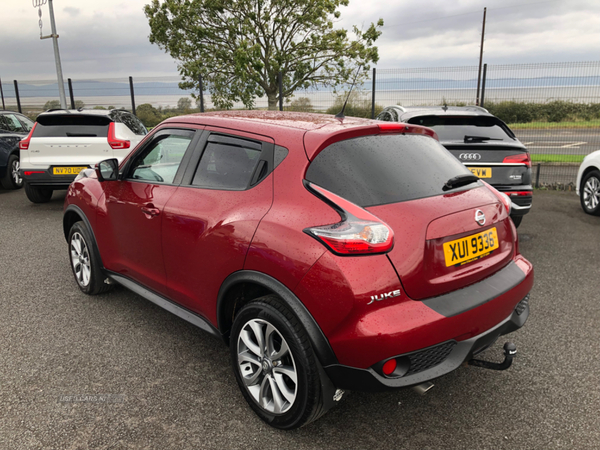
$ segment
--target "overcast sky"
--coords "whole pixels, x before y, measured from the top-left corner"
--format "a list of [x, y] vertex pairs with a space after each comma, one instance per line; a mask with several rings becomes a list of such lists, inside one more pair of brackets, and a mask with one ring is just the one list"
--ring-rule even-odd
[[[542, 62], [587, 61], [600, 60], [600, 0], [565, 0], [551, 1], [529, 0], [350, 0], [350, 6], [341, 8], [342, 16], [337, 26], [349, 28], [354, 24], [366, 27], [381, 17], [385, 22], [382, 36], [377, 42], [380, 58], [377, 68], [447, 67], [478, 64], [483, 8], [488, 7], [483, 61], [489, 64], [504, 64]], [[75, 79], [135, 76], [177, 76], [176, 61], [148, 41], [149, 27], [143, 9], [148, 0], [53, 0], [64, 76]], [[39, 40], [38, 9], [33, 7], [31, 0], [2, 0], [0, 6], [0, 77], [5, 83], [13, 79], [26, 80], [48, 80], [56, 77], [51, 39]], [[51, 34], [48, 5], [42, 7], [43, 34]]]

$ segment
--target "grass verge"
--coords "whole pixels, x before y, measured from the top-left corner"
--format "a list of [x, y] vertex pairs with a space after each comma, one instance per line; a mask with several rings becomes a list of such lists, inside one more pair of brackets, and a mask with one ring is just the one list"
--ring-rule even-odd
[[594, 121], [588, 121], [566, 122], [540, 122], [518, 123], [514, 123], [508, 125], [512, 129], [546, 129], [569, 128], [600, 128], [600, 121], [596, 120]]
[[576, 155], [554, 154], [531, 154], [531, 159], [533, 163], [547, 163], [549, 162], [558, 163], [562, 162], [567, 163], [581, 163], [586, 155]]

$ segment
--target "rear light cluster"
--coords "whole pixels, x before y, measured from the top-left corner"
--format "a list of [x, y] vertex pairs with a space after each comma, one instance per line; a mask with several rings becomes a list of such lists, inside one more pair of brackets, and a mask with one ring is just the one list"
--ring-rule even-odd
[[116, 138], [115, 131], [115, 123], [111, 122], [109, 125], [108, 136], [108, 142], [112, 149], [126, 149], [130, 147], [130, 140], [124, 140]]
[[513, 191], [511, 192], [507, 192], [506, 195], [508, 195], [511, 197], [531, 196], [532, 196], [532, 191]]
[[521, 154], [511, 155], [504, 158], [503, 163], [516, 164], [524, 164], [528, 167], [531, 168], [531, 159], [529, 153], [523, 153]]
[[334, 224], [308, 228], [303, 231], [324, 244], [334, 253], [340, 255], [353, 255], [386, 253], [392, 249], [394, 240], [393, 232], [389, 226], [367, 211], [352, 203], [316, 185], [305, 182], [306, 187], [314, 194], [330, 205], [340, 214], [342, 221]]
[[23, 139], [19, 142], [19, 146], [20, 150], [28, 150], [30, 142], [30, 140], [37, 124], [37, 122], [35, 122], [32, 128], [26, 138]]

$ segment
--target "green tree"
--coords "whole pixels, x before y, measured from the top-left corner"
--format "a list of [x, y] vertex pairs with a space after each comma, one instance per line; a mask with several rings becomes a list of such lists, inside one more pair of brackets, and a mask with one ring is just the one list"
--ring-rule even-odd
[[284, 109], [289, 111], [304, 112], [313, 112], [314, 110], [313, 106], [309, 98], [305, 97], [300, 97], [291, 101], [291, 104]]
[[191, 109], [192, 105], [192, 100], [189, 98], [185, 97], [178, 99], [177, 105], [177, 109], [181, 111], [186, 111]]
[[60, 109], [61, 107], [60, 101], [58, 100], [50, 100], [45, 103], [44, 108], [45, 111], [52, 109]]
[[163, 120], [163, 118], [159, 110], [155, 108], [149, 103], [139, 105], [136, 109], [136, 115], [142, 122], [146, 127], [153, 127], [157, 125]]
[[369, 63], [378, 61], [378, 50], [373, 44], [381, 34], [382, 20], [370, 25], [365, 31], [353, 26], [353, 40], [346, 29], [334, 29], [334, 20], [340, 17], [339, 6], [348, 6], [349, 0], [154, 0], [144, 8], [151, 30], [149, 40], [163, 49], [179, 62], [178, 69], [184, 81], [179, 84], [182, 89], [198, 89], [198, 77], [202, 76], [210, 91], [213, 104], [220, 108], [230, 108], [239, 100], [248, 108], [253, 107], [255, 97], [267, 95], [269, 109], [278, 109], [278, 71], [283, 73], [283, 98], [290, 97], [296, 89], [319, 85], [336, 87], [352, 79], [359, 66], [365, 74], [369, 69]]

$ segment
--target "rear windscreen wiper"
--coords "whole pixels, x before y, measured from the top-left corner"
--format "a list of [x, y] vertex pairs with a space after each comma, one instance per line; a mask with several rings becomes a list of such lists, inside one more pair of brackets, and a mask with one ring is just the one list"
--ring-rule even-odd
[[441, 189], [444, 191], [454, 189], [454, 188], [470, 184], [479, 180], [479, 178], [472, 174], [462, 174], [448, 180]]
[[493, 140], [502, 140], [504, 139], [498, 138], [493, 138], [482, 136], [477, 136], [465, 135], [464, 138], [464, 143], [480, 142], [484, 141]]

